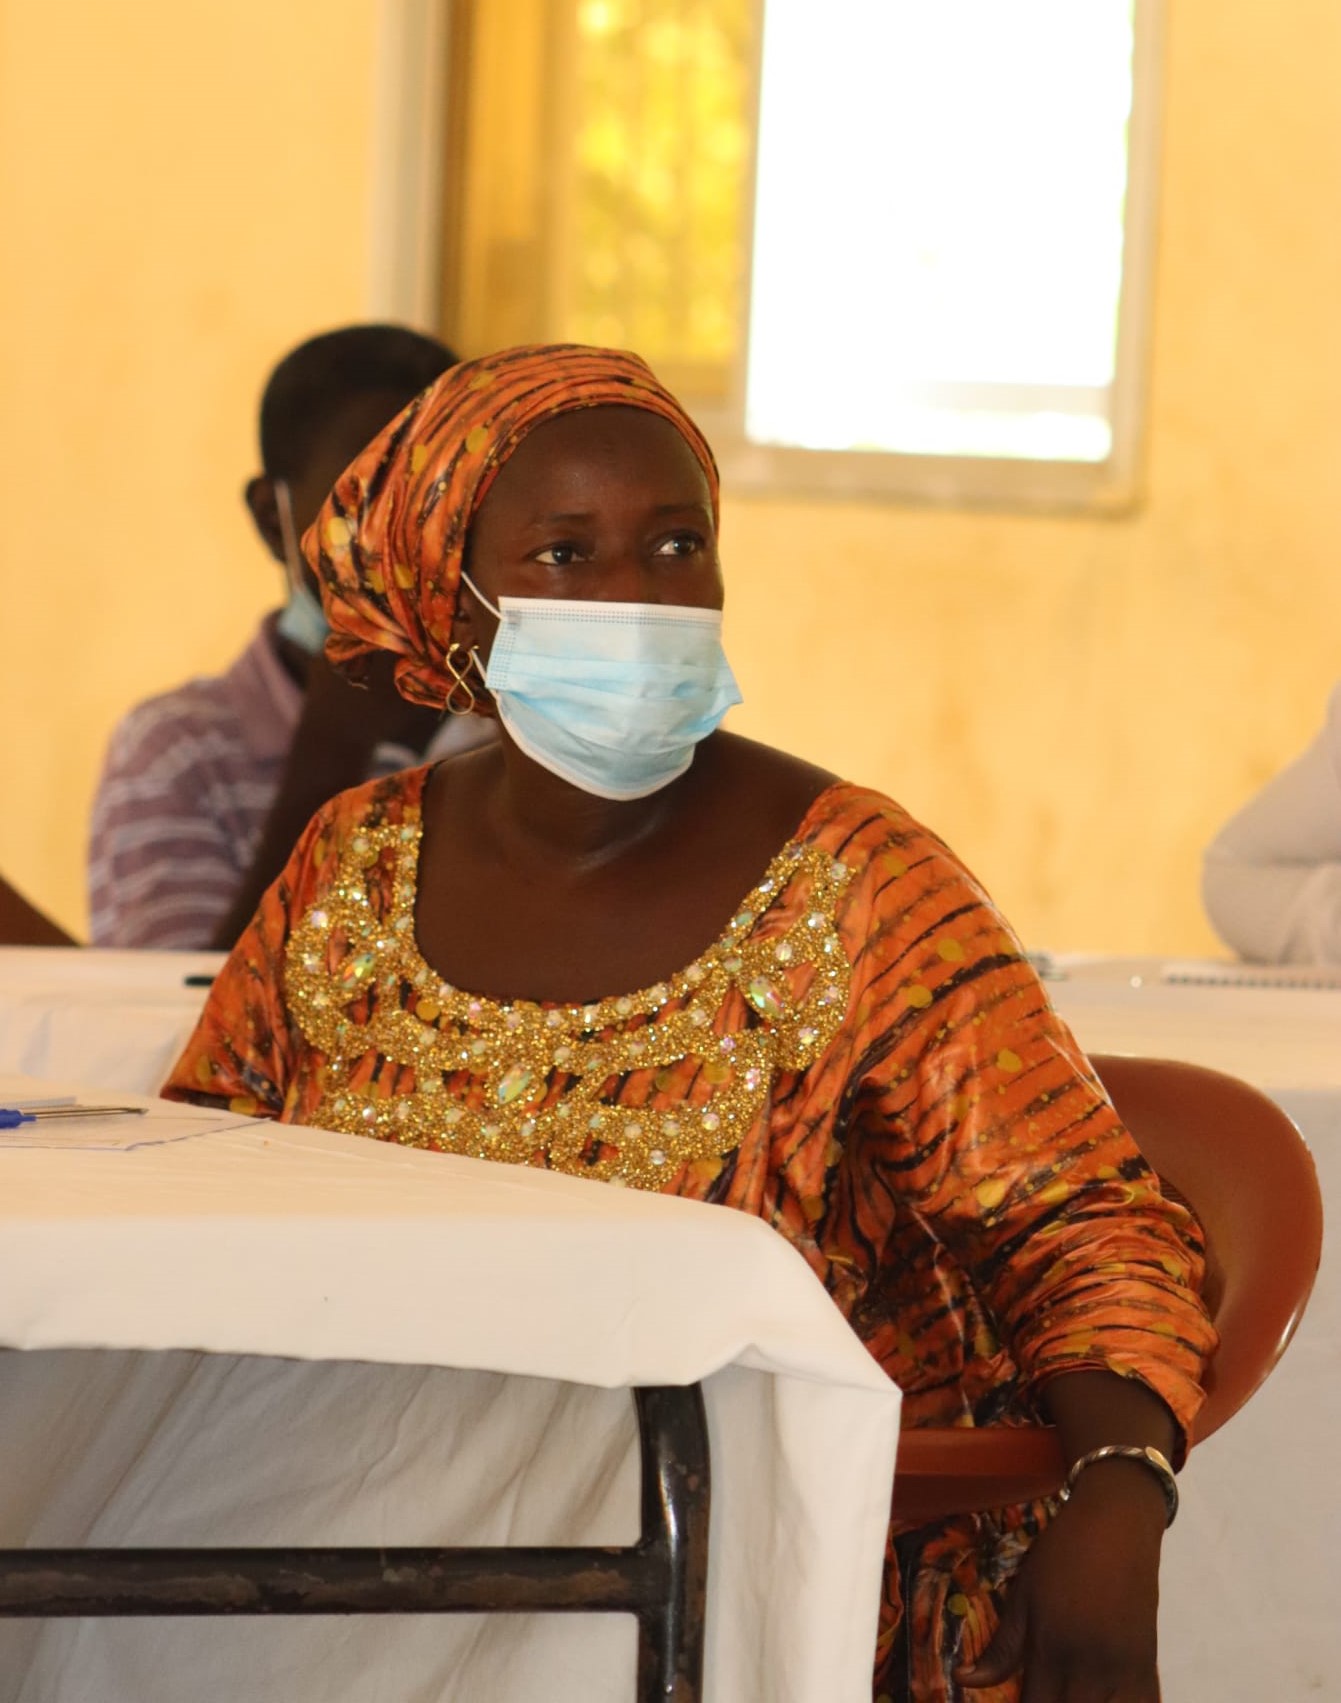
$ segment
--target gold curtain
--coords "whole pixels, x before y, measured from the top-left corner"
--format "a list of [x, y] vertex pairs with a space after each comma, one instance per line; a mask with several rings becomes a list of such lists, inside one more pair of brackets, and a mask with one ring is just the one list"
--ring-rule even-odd
[[468, 354], [527, 340], [575, 340], [633, 348], [687, 399], [725, 401], [742, 352], [758, 14], [757, 0], [455, 0], [451, 48], [443, 293], [443, 329]]

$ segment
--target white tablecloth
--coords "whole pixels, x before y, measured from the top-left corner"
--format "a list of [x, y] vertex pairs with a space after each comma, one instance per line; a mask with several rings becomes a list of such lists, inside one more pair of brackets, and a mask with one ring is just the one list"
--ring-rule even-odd
[[223, 961], [223, 954], [114, 951], [74, 948], [10, 948], [0, 948], [0, 1071], [24, 1072], [39, 1077], [70, 1078], [105, 1089], [152, 1092], [160, 1085], [194, 1027], [208, 990], [187, 981], [212, 976]]
[[[1304, 1703], [1341, 1694], [1341, 1620], [1335, 1594], [1341, 1490], [1335, 1450], [1341, 1430], [1341, 1260], [1328, 1242], [1308, 1314], [1279, 1368], [1232, 1423], [1194, 1451], [1183, 1474], [1183, 1509], [1166, 1543], [1161, 1589], [1161, 1667], [1166, 1703]], [[1053, 1002], [1088, 1050], [1181, 1058], [1238, 1075], [1269, 1092], [1293, 1117], [1314, 1151], [1329, 1225], [1341, 1221], [1341, 991], [1252, 984], [1251, 971], [1240, 985], [1180, 979], [1222, 974], [1220, 966], [1165, 965], [1156, 959], [1059, 959], [1060, 978], [1047, 983]]]
[[[1341, 1690], [1341, 1621], [1333, 1597], [1341, 1498], [1333, 1441], [1341, 1431], [1341, 1262], [1327, 1252], [1309, 1314], [1280, 1368], [1233, 1423], [1195, 1452], [1185, 1472], [1183, 1511], [1168, 1540], [1162, 1592], [1161, 1659], [1166, 1703], [1308, 1703]], [[1167, 983], [1159, 960], [1060, 959], [1064, 977], [1047, 983], [1054, 1002], [1088, 1049], [1182, 1058], [1238, 1074], [1271, 1092], [1295, 1118], [1313, 1147], [1329, 1212], [1341, 1216], [1341, 992]], [[151, 1086], [183, 1037], [204, 994], [181, 989], [188, 965], [165, 954], [138, 960], [137, 1019], [123, 1023], [112, 954], [0, 952], [0, 1067], [71, 1075], [112, 1088], [126, 1087], [133, 1058], [140, 1086]], [[279, 1409], [274, 1362], [191, 1362], [190, 1385], [199, 1409], [173, 1409], [149, 1461], [132, 1476], [136, 1496], [157, 1471], [171, 1485], [205, 1479], [192, 1440], [211, 1411], [210, 1426]], [[391, 1374], [354, 1368], [341, 1375], [366, 1377], [357, 1400], [374, 1401]], [[452, 1450], [479, 1446], [474, 1425], [463, 1420]], [[312, 1501], [336, 1519], [338, 1491]], [[592, 1392], [568, 1390], [565, 1402], [603, 1401]], [[59, 1694], [35, 1692], [23, 1703], [53, 1703]], [[305, 1457], [302, 1472], [319, 1478], [322, 1463]], [[107, 1428], [89, 1422], [90, 1432], [108, 1449]], [[276, 1633], [268, 1626], [246, 1634], [265, 1640]], [[49, 966], [33, 975], [35, 956]]]
[[[1168, 1536], [1161, 1582], [1161, 1665], [1165, 1703], [1316, 1703], [1341, 1695], [1341, 1621], [1336, 1590], [1341, 1548], [1341, 1481], [1336, 1452], [1341, 1430], [1341, 1263], [1333, 1240], [1325, 1252], [1309, 1311], [1278, 1369], [1230, 1424], [1193, 1450], [1182, 1476], [1183, 1501], [1178, 1519]], [[1341, 1090], [1276, 1094], [1311, 1142], [1331, 1227], [1341, 1222]]]
[[[1047, 980], [1049, 996], [1087, 1050], [1180, 1058], [1235, 1075], [1272, 1093], [1302, 1089], [1341, 1090], [1341, 985], [1329, 989], [1167, 980], [1168, 974], [1191, 975], [1199, 968], [1188, 964], [1165, 965], [1156, 959], [1076, 958], [1057, 959], [1061, 977]], [[1209, 963], [1199, 969], [1206, 977], [1236, 972]]]
[[[636, 1534], [636, 1449], [628, 1385], [704, 1381], [713, 1463], [707, 1694], [719, 1703], [867, 1703], [897, 1429], [898, 1398], [797, 1253], [759, 1220], [693, 1203], [309, 1130], [235, 1121], [223, 1130], [163, 1106], [164, 1123], [124, 1119], [126, 1151], [95, 1147], [96, 1126], [49, 1125], [53, 1149], [0, 1136], [0, 1345], [30, 1352], [4, 1357], [0, 1389], [0, 1543], [630, 1543]], [[20, 1703], [282, 1703], [381, 1699], [627, 1701], [633, 1679], [633, 1624], [608, 1617], [330, 1622], [158, 1621], [0, 1624], [0, 1697]]]

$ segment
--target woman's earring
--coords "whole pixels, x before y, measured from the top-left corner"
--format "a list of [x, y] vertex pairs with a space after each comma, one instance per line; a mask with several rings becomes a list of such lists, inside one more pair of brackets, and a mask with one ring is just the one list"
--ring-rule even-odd
[[[475, 711], [477, 700], [470, 680], [472, 669], [477, 664], [473, 652], [453, 642], [444, 659], [444, 665], [453, 683], [446, 700], [445, 707], [448, 713], [455, 716], [467, 715]], [[464, 663], [458, 660], [458, 654], [464, 657]]]

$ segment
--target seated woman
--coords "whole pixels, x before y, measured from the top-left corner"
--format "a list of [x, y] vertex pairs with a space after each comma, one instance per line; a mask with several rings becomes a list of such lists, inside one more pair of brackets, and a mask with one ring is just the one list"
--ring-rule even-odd
[[1246, 960], [1272, 964], [1341, 966], [1341, 687], [1332, 691], [1324, 726], [1310, 747], [1264, 786], [1222, 828], [1204, 854], [1202, 890], [1208, 917], [1222, 940]]
[[1017, 1507], [894, 1538], [874, 1683], [880, 1698], [1017, 1697], [1022, 1666], [1033, 1698], [1154, 1700], [1156, 1576], [1168, 1485], [1142, 1447], [1179, 1458], [1214, 1335], [1197, 1297], [1201, 1251], [1195, 1226], [1160, 1191], [997, 911], [946, 847], [887, 798], [717, 728], [738, 693], [721, 648], [717, 469], [697, 428], [634, 356], [557, 346], [513, 350], [448, 371], [346, 470], [305, 541], [332, 628], [331, 659], [356, 673], [375, 649], [394, 652], [399, 688], [414, 701], [499, 718], [498, 744], [342, 794], [314, 819], [229, 960], [167, 1092], [277, 1118], [714, 1202], [761, 1216], [800, 1250], [877, 1360], [905, 1391], [905, 1424], [1008, 1423], [1047, 1413], [1074, 1462], [1111, 1443], [1130, 1452], [1088, 1466], [1061, 1512]]

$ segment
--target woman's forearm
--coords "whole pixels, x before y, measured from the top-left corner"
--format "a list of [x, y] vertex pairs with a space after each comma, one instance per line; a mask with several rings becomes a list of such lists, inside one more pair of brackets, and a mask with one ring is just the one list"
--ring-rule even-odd
[[1177, 1424], [1164, 1401], [1140, 1380], [1097, 1369], [1058, 1374], [1045, 1385], [1040, 1402], [1050, 1422], [1056, 1427], [1069, 1464], [1097, 1448], [1112, 1444], [1154, 1447], [1171, 1460], [1181, 1455], [1181, 1438]]
[[[1156, 1448], [1170, 1462], [1180, 1461], [1184, 1444], [1178, 1425], [1162, 1399], [1138, 1380], [1103, 1371], [1080, 1371], [1058, 1375], [1046, 1385], [1040, 1401], [1046, 1415], [1056, 1427], [1068, 1466], [1101, 1448], [1112, 1445]], [[1164, 1488], [1158, 1475], [1138, 1459], [1112, 1457], [1096, 1463], [1078, 1476], [1075, 1494], [1082, 1502], [1118, 1500], [1149, 1506], [1151, 1518], [1162, 1527], [1167, 1517]]]

